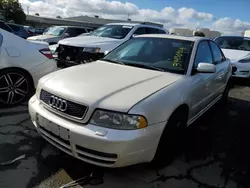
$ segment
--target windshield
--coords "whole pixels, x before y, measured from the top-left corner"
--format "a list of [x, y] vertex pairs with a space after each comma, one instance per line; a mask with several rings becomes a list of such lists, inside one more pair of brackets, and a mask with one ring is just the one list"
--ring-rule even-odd
[[125, 38], [129, 32], [130, 32], [133, 27], [134, 26], [120, 25], [108, 25], [101, 27], [97, 29], [90, 33], [91, 36], [96, 36], [112, 38], [119, 39]]
[[216, 42], [221, 48], [226, 49], [241, 50], [246, 51], [250, 51], [250, 38], [238, 37], [219, 37], [215, 40]]
[[175, 39], [157, 38], [135, 38], [126, 42], [108, 54], [103, 60], [105, 61], [120, 63], [126, 65], [131, 65], [135, 66], [136, 64], [141, 68], [148, 68], [156, 70], [163, 70], [167, 72], [177, 73], [181, 74], [185, 74], [189, 64], [190, 56], [192, 50], [193, 42], [189, 41], [179, 40]]
[[43, 33], [47, 35], [61, 36], [66, 29], [65, 27], [51, 27], [45, 32]]

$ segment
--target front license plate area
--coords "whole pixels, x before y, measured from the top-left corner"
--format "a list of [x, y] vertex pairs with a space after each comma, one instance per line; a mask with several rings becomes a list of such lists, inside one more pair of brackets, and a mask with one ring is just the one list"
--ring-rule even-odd
[[69, 140], [69, 130], [62, 127], [48, 120], [40, 115], [37, 116], [38, 122], [38, 124], [45, 129], [50, 132], [57, 136], [58, 136], [65, 140]]

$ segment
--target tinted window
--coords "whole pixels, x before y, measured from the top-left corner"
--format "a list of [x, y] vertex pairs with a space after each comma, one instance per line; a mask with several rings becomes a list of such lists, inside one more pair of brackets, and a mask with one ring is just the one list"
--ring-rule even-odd
[[22, 28], [20, 26], [11, 24], [8, 24], [8, 26], [9, 26], [14, 30], [12, 31], [17, 32]]
[[66, 33], [68, 33], [70, 37], [72, 37], [76, 36], [76, 29], [74, 28], [67, 28]]
[[145, 27], [141, 27], [137, 29], [134, 33], [135, 35], [139, 35], [146, 34], [146, 28]]
[[194, 68], [197, 68], [198, 64], [202, 62], [205, 63], [211, 63], [212, 65], [213, 61], [212, 56], [210, 49], [210, 48], [207, 41], [204, 41], [200, 43], [197, 50], [194, 66]]
[[157, 30], [159, 31], [159, 34], [165, 34], [167, 33], [163, 30], [159, 30], [161, 29]]
[[222, 55], [220, 48], [219, 50], [218, 46], [213, 42], [209, 42], [211, 46], [212, 53], [214, 58], [214, 62], [217, 63], [219, 63], [223, 61], [224, 59], [223, 53]]
[[132, 64], [149, 66], [161, 69], [165, 71], [174, 73], [185, 74], [188, 66], [192, 49], [193, 42], [189, 41], [173, 39], [157, 38], [152, 38], [147, 37], [143, 38], [135, 38], [128, 41], [124, 43], [108, 54], [104, 59], [111, 60], [123, 63], [128, 66]]
[[238, 37], [219, 37], [214, 41], [221, 47], [219, 48], [228, 49], [239, 50], [250, 51], [250, 38]]
[[154, 28], [146, 28], [146, 33], [149, 34], [159, 34], [159, 30]]
[[86, 33], [86, 30], [83, 28], [75, 28], [76, 37], [77, 36], [81, 34]]

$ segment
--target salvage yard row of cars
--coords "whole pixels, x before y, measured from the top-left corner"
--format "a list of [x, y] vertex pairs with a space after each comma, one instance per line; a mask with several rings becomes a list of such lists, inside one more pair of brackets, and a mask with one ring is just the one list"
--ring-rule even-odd
[[[249, 38], [237, 38], [237, 43], [228, 38], [218, 38], [214, 41], [203, 37], [189, 37], [170, 35], [163, 28], [146, 24], [124, 24], [108, 24], [90, 33], [72, 38], [61, 40], [56, 48], [54, 56], [56, 60], [67, 65], [80, 65], [55, 71], [56, 63], [46, 42], [34, 40], [24, 40], [0, 29], [0, 105], [12, 106], [25, 100], [36, 87], [36, 91], [29, 101], [29, 112], [34, 125], [43, 138], [64, 152], [88, 163], [108, 167], [119, 167], [146, 162], [151, 162], [158, 165], [165, 165], [172, 161], [178, 152], [183, 130], [219, 101], [226, 102], [229, 90], [231, 75], [242, 74], [243, 68], [236, 69], [237, 63], [249, 60]], [[230, 57], [225, 56], [226, 50], [236, 51], [241, 50], [245, 53], [235, 59], [233, 67]], [[228, 46], [225, 45], [227, 40]]]

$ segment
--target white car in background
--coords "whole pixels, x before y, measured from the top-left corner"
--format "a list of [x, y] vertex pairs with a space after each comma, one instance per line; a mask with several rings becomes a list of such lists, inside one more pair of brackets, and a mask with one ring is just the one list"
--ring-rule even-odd
[[57, 70], [56, 62], [52, 59], [52, 55], [48, 47], [48, 44], [41, 42], [30, 42], [10, 33], [0, 29], [0, 107], [4, 106], [9, 107], [16, 105], [26, 100], [33, 92], [37, 84], [39, 79], [43, 76], [56, 70]]
[[215, 39], [215, 42], [219, 45], [223, 52], [226, 57], [231, 60], [233, 66], [237, 67], [237, 69], [232, 75], [233, 77], [246, 78], [250, 78], [250, 38], [237, 36], [222, 36]]
[[[79, 36], [62, 40], [58, 42], [58, 47], [56, 50], [57, 57], [57, 61], [59, 66], [67, 67], [69, 66], [91, 62], [102, 58], [105, 54], [105, 52], [110, 51], [120, 45], [124, 42], [132, 38], [137, 35], [148, 34], [167, 34], [168, 32], [162, 27], [158, 24], [150, 23], [113, 23], [104, 25], [99, 28], [88, 34], [84, 34]], [[55, 47], [51, 47], [51, 50], [54, 51], [53, 48]]]
[[229, 88], [229, 80], [231, 76], [231, 65], [215, 42], [203, 37], [185, 37], [163, 34], [159, 35], [142, 35], [129, 40], [113, 50], [101, 60], [91, 63], [72, 67], [52, 73], [40, 79], [36, 93], [29, 101], [29, 111], [33, 124], [42, 136], [49, 142], [68, 154], [86, 162], [105, 167], [120, 167], [140, 163], [152, 161], [160, 165], [164, 165], [174, 159], [181, 143], [183, 130], [221, 99], [227, 99]]

